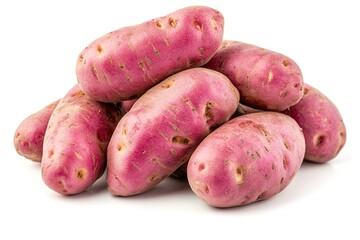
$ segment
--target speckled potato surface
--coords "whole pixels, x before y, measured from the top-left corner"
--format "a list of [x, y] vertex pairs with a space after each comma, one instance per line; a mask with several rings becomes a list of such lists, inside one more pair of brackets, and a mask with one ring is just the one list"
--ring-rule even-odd
[[107, 182], [109, 191], [114, 195], [127, 196], [142, 193], [154, 187], [165, 178], [172, 174], [179, 166], [188, 160], [192, 152], [196, 147], [210, 132], [214, 128], [227, 121], [236, 110], [239, 99], [239, 93], [227, 78], [222, 74], [212, 70], [203, 68], [194, 68], [172, 75], [148, 91], [137, 100], [129, 112], [124, 115], [115, 130], [108, 147], [108, 163]]
[[238, 89], [241, 97], [240, 102], [248, 106], [256, 109], [278, 111], [282, 111], [295, 104], [300, 100], [303, 94], [303, 79], [301, 71], [299, 67], [294, 60], [282, 54], [253, 45], [236, 41], [223, 41], [222, 47], [216, 53], [208, 63], [204, 67], [218, 71], [226, 75]]
[[211, 8], [203, 6], [191, 6], [176, 11], [165, 16], [148, 21], [138, 25], [121, 28], [99, 38], [94, 41], [79, 54], [76, 69], [78, 82], [82, 90], [88, 95], [97, 100], [107, 102], [117, 102], [139, 97], [148, 89], [172, 74], [186, 69], [203, 65], [209, 60], [220, 46], [222, 41], [224, 20], [220, 12]]
[[296, 104], [284, 112], [293, 118], [294, 118], [303, 130], [305, 138], [306, 146], [305, 159], [314, 162], [322, 163], [327, 162], [335, 158], [343, 148], [346, 142], [346, 128], [340, 112], [336, 106], [327, 96], [317, 89], [305, 83], [304, 97]]
[[209, 205], [217, 207], [231, 207], [244, 205], [271, 197], [280, 192], [288, 186], [302, 164], [305, 151], [305, 141], [301, 129], [293, 119], [285, 114], [274, 112], [252, 113], [235, 118], [225, 123], [205, 138], [193, 153], [188, 163], [187, 172], [188, 180], [192, 190]]

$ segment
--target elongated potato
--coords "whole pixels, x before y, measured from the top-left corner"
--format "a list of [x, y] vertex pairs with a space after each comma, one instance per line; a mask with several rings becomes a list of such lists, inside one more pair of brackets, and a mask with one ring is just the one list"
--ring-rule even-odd
[[51, 116], [45, 134], [43, 149], [43, 155], [41, 165], [42, 173], [42, 177], [46, 185], [53, 190], [61, 194], [67, 195], [71, 195], [83, 192], [88, 188], [103, 174], [106, 164], [106, 149], [111, 136], [121, 116], [120, 111], [113, 104], [101, 103], [94, 100], [85, 95], [76, 85], [58, 104]]
[[205, 6], [193, 6], [178, 10], [166, 16], [151, 20], [138, 25], [121, 28], [97, 39], [81, 52], [78, 58], [76, 70], [78, 81], [82, 90], [88, 95], [97, 100], [107, 102], [117, 102], [138, 97], [148, 89], [168, 76], [182, 70], [203, 65], [212, 57], [221, 44], [222, 40], [224, 19], [220, 12]]
[[107, 182], [109, 191], [114, 195], [128, 196], [144, 192], [152, 188], [175, 171], [179, 166], [188, 160], [192, 152], [201, 141], [210, 133], [211, 129], [227, 121], [236, 110], [239, 99], [239, 93], [227, 78], [222, 74], [212, 70], [203, 68], [195, 68], [172, 75], [148, 91], [137, 100], [131, 109], [120, 121], [115, 130], [108, 147], [108, 163]]
[[14, 147], [18, 153], [26, 158], [36, 162], [40, 162], [42, 157], [43, 149], [43, 141], [48, 122], [54, 109], [58, 105], [59, 100], [57, 100], [52, 103], [41, 109], [37, 112], [30, 115], [21, 122], [15, 132], [14, 139]]
[[305, 141], [301, 129], [295, 120], [284, 114], [275, 112], [261, 112], [247, 114], [233, 119], [222, 125], [203, 140], [192, 155], [188, 163], [187, 172], [188, 179], [191, 189], [208, 204], [217, 207], [230, 207], [244, 205], [260, 200], [266, 199], [282, 191], [292, 180], [302, 163], [305, 151]]
[[295, 104], [299, 101], [303, 95], [303, 80], [301, 71], [297, 64], [290, 58], [279, 53], [261, 48], [257, 46], [235, 41], [224, 41], [222, 47], [204, 67], [218, 71], [226, 75], [238, 89], [241, 97], [240, 102], [250, 107], [263, 110], [282, 111]]
[[346, 142], [346, 128], [341, 115], [335, 104], [319, 90], [307, 84], [305, 84], [304, 96], [298, 103], [284, 112], [296, 120], [297, 122], [303, 130], [305, 138], [306, 146], [305, 159], [314, 162], [323, 163], [333, 159], [337, 156], [345, 144]]

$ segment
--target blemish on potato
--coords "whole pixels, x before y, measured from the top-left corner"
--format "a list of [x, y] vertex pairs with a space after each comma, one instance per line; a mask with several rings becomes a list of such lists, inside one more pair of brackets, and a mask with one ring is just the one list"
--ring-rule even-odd
[[214, 107], [214, 103], [211, 101], [207, 101], [206, 104], [204, 114], [205, 112], [205, 116], [208, 120], [209, 119], [213, 118], [213, 113], [212, 108]]
[[205, 51], [206, 50], [202, 47], [200, 47], [199, 50], [200, 54], [203, 55]]
[[162, 29], [163, 25], [161, 23], [157, 21], [156, 23], [155, 23], [157, 28]]
[[86, 179], [88, 175], [88, 171], [84, 168], [78, 168], [74, 171], [76, 172], [76, 177], [81, 180], [85, 180]]
[[86, 60], [82, 54], [79, 56], [79, 62], [85, 65], [86, 64]]
[[194, 24], [195, 28], [201, 31], [203, 30], [203, 27], [201, 23], [196, 20], [194, 20]]
[[102, 54], [104, 49], [103, 48], [99, 43], [96, 48], [97, 53], [100, 55]]
[[91, 69], [92, 67], [92, 72], [95, 78], [98, 79], [98, 75], [97, 70], [95, 66], [96, 65], [92, 65]]
[[165, 81], [163, 85], [160, 87], [165, 88], [169, 88], [174, 84], [175, 80], [176, 79], [170, 79], [166, 81]]
[[126, 69], [125, 65], [121, 64], [119, 64], [119, 68], [123, 71], [127, 70]]
[[216, 19], [212, 18], [210, 20], [211, 27], [215, 29], [218, 29], [218, 25]]
[[275, 165], [272, 161], [271, 169], [272, 167], [272, 170], [275, 170]]
[[314, 140], [315, 146], [318, 148], [323, 144], [325, 140], [325, 136], [322, 134], [320, 134], [316, 136], [315, 135]]
[[292, 64], [288, 61], [290, 60], [285, 59], [282, 61], [282, 65], [285, 67], [287, 67], [291, 65]]
[[48, 158], [50, 158], [54, 155], [54, 151], [52, 148], [48, 153]]
[[259, 194], [256, 200], [257, 201], [262, 200], [264, 197], [264, 192], [263, 192]]
[[120, 142], [118, 145], [117, 149], [119, 150], [117, 151], [121, 151], [125, 149], [125, 145], [124, 144]]
[[270, 69], [268, 76], [268, 82], [271, 82], [273, 78], [273, 73]]
[[127, 135], [127, 130], [125, 126], [122, 131], [122, 135], [125, 136]]
[[283, 156], [283, 167], [286, 171], [289, 162], [286, 156]]
[[174, 18], [169, 18], [169, 23], [171, 26], [171, 27], [175, 28], [177, 25], [177, 20], [172, 19]]
[[243, 166], [239, 166], [236, 168], [235, 175], [236, 184], [240, 185], [241, 184], [244, 182], [244, 177], [246, 170], [247, 169]]
[[285, 142], [283, 142], [286, 149], [289, 150], [290, 150], [290, 146], [289, 143], [284, 141]]
[[284, 182], [284, 178], [283, 176], [280, 180], [280, 184], [283, 184]]
[[190, 139], [187, 138], [183, 136], [174, 136], [172, 139], [172, 143], [178, 144], [182, 144], [186, 145], [190, 144]]
[[304, 90], [304, 95], [307, 95], [309, 93], [310, 89], [307, 87], [305, 87]]
[[74, 153], [76, 157], [77, 158], [81, 160], [83, 159], [82, 155], [78, 152], [75, 151]]
[[141, 60], [138, 64], [141, 69], [144, 69], [144, 64]]
[[265, 145], [264, 147], [265, 151], [268, 152], [270, 151], [268, 149]]
[[198, 171], [203, 171], [205, 168], [205, 164], [201, 163], [198, 167]]
[[209, 189], [208, 185], [205, 185], [204, 189], [205, 191], [205, 193], [209, 193]]

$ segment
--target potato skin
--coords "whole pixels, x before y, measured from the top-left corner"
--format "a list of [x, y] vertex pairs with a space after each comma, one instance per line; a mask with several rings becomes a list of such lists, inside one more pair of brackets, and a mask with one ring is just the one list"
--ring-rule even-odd
[[335, 104], [326, 96], [322, 92], [308, 84], [304, 84], [304, 96], [298, 103], [286, 110], [284, 112], [296, 120], [297, 122], [303, 130], [305, 138], [306, 145], [305, 160], [320, 163], [325, 163], [335, 158], [339, 153], [345, 144], [346, 142], [346, 128], [341, 115]]
[[58, 105], [59, 100], [57, 100], [36, 112], [30, 115], [21, 122], [15, 132], [14, 137], [14, 146], [18, 154], [26, 158], [35, 162], [41, 162], [42, 155], [43, 151], [43, 141], [48, 122], [54, 109]]
[[245, 205], [260, 200], [266, 199], [282, 191], [291, 181], [302, 164], [305, 151], [305, 141], [301, 129], [295, 121], [287, 115], [277, 112], [263, 111], [265, 112], [252, 113], [237, 117], [225, 123], [205, 138], [193, 153], [188, 163], [187, 172], [188, 179], [191, 189], [202, 199], [211, 206], [220, 207], [229, 207]]
[[148, 89], [172, 74], [189, 68], [204, 65], [213, 55], [220, 46], [222, 41], [224, 19], [220, 12], [206, 6], [193, 6], [178, 10], [166, 16], [151, 20], [138, 25], [121, 28], [101, 37], [93, 42], [81, 52], [78, 58], [76, 69], [78, 82], [82, 90], [88, 95], [97, 100], [107, 102], [117, 102], [139, 97]]
[[42, 177], [46, 185], [53, 190], [64, 195], [71, 195], [81, 193], [91, 186], [104, 172], [106, 164], [106, 149], [111, 136], [121, 116], [121, 112], [113, 104], [101, 103], [94, 100], [85, 95], [76, 85], [58, 104], [50, 118], [46, 131], [43, 148], [43, 155], [41, 165], [42, 173]]
[[114, 195], [127, 196], [142, 193], [152, 188], [175, 171], [178, 167], [189, 159], [191, 153], [196, 147], [209, 133], [213, 128], [228, 120], [235, 111], [239, 100], [239, 93], [227, 78], [222, 74], [212, 70], [203, 68], [193, 68], [173, 75], [163, 81], [149, 90], [137, 100], [131, 109], [120, 121], [115, 130], [108, 147], [108, 163], [107, 182], [109, 191]]
[[303, 94], [303, 79], [301, 71], [297, 64], [290, 58], [279, 53], [261, 48], [253, 45], [235, 41], [223, 41], [222, 47], [216, 53], [208, 63], [204, 67], [218, 71], [226, 75], [238, 89], [241, 97], [240, 102], [248, 106], [256, 109], [278, 111], [282, 111], [295, 104], [300, 100]]

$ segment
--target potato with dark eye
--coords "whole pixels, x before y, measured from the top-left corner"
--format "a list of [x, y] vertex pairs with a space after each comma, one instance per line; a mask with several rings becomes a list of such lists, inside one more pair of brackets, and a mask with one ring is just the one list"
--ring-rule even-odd
[[333, 159], [337, 156], [345, 144], [346, 142], [346, 128], [341, 115], [335, 104], [319, 90], [305, 83], [303, 98], [295, 105], [284, 112], [296, 120], [297, 122], [303, 130], [306, 143], [305, 159], [314, 162], [323, 163]]
[[178, 167], [186, 162], [197, 145], [216, 127], [228, 121], [237, 108], [239, 100], [239, 93], [226, 76], [218, 72], [204, 68], [193, 68], [173, 75], [164, 80], [149, 90], [141, 96], [119, 122], [109, 143], [107, 155], [107, 182], [109, 191], [114, 195], [127, 196], [138, 194], [148, 191], [174, 172]]

